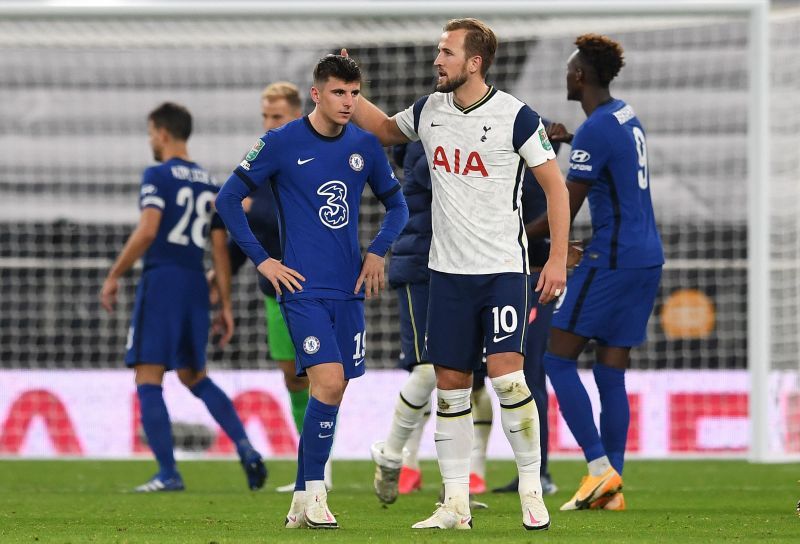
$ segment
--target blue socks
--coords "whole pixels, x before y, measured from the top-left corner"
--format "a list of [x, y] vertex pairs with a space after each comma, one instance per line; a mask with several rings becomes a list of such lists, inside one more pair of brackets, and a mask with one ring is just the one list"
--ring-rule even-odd
[[192, 387], [190, 391], [204, 402], [209, 412], [236, 446], [239, 457], [244, 460], [254, 451], [248, 439], [243, 425], [229, 397], [209, 378], [205, 377]]
[[141, 421], [144, 430], [150, 447], [159, 465], [159, 472], [158, 477], [163, 481], [179, 476], [177, 470], [173, 450], [173, 438], [171, 430], [171, 423], [163, 397], [161, 385], [143, 384], [137, 386], [137, 393], [140, 401]]
[[297, 470], [295, 482], [295, 491], [306, 491], [305, 481], [304, 460], [303, 449], [304, 447], [303, 436], [301, 432], [298, 447], [298, 451]]
[[603, 445], [594, 422], [591, 403], [588, 395], [577, 373], [577, 361], [559, 357], [547, 352], [544, 357], [545, 370], [556, 393], [561, 413], [576, 440], [584, 452], [586, 460], [590, 462], [606, 455]]
[[298, 455], [298, 479], [295, 486], [300, 485], [301, 472], [305, 481], [324, 481], [324, 467], [329, 458], [333, 442], [336, 420], [339, 407], [334, 405], [328, 405], [314, 398], [312, 393], [307, 406], [303, 426], [303, 430], [300, 445], [301, 454]]
[[600, 432], [603, 446], [610, 462], [616, 471], [622, 475], [624, 462], [624, 454], [626, 445], [630, 416], [629, 403], [625, 386], [625, 371], [607, 366], [597, 362], [593, 368], [594, 377], [599, 391], [602, 408], [600, 416]]

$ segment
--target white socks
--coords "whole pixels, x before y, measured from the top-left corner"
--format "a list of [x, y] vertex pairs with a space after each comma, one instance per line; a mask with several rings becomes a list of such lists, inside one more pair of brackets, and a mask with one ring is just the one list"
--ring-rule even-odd
[[403, 451], [402, 465], [415, 470], [420, 470], [418, 457], [419, 449], [422, 435], [426, 424], [431, 415], [430, 401], [423, 410], [423, 414], [422, 418], [416, 427], [409, 436]]
[[486, 455], [493, 417], [493, 412], [491, 399], [485, 387], [473, 390], [471, 397], [472, 410], [474, 430], [474, 442], [471, 454], [470, 472], [476, 474], [485, 480]]
[[385, 443], [383, 453], [387, 457], [401, 461], [403, 449], [411, 434], [421, 423], [432, 393], [435, 387], [436, 379], [433, 364], [421, 364], [414, 367], [400, 393], [396, 406], [389, 434]]
[[470, 401], [471, 389], [442, 390], [437, 388], [437, 413], [435, 438], [437, 455], [444, 488], [444, 504], [451, 500], [460, 508], [469, 511], [469, 458], [472, 448], [474, 430]]
[[501, 406], [501, 420], [503, 429], [514, 453], [519, 475], [519, 490], [521, 497], [530, 492], [541, 494], [540, 472], [541, 458], [538, 410], [525, 380], [524, 372], [521, 370], [490, 379]]

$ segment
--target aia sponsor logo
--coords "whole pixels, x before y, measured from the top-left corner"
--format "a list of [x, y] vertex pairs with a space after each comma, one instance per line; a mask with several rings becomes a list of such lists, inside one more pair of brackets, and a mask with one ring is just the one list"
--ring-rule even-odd
[[[453, 152], [452, 158], [450, 159], [442, 146], [437, 146], [434, 152], [432, 161], [433, 169], [441, 169], [448, 173], [453, 173], [463, 175], [469, 175], [473, 173], [478, 173], [483, 177], [488, 177], [488, 173], [480, 154], [476, 151], [472, 151], [468, 153], [457, 148]], [[463, 158], [466, 154], [466, 159]]]

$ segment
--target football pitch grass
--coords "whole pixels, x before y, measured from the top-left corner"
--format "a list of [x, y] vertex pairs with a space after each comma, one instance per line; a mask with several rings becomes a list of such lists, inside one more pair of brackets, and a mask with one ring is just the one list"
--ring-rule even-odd
[[[150, 461], [0, 461], [0, 542], [78, 543], [83, 542], [153, 543], [340, 542], [537, 542], [800, 542], [800, 520], [794, 510], [800, 494], [800, 465], [752, 465], [742, 461], [633, 461], [625, 466], [625, 493], [629, 510], [625, 512], [585, 511], [559, 513], [558, 508], [575, 491], [586, 465], [575, 461], [554, 461], [550, 467], [560, 492], [546, 499], [553, 523], [549, 532], [528, 532], [522, 529], [517, 494], [482, 494], [490, 509], [473, 511], [474, 529], [470, 532], [412, 531], [409, 526], [433, 513], [438, 494], [438, 471], [434, 461], [423, 463], [425, 488], [384, 509], [372, 493], [372, 464], [364, 461], [338, 461], [334, 463], [334, 487], [328, 501], [342, 528], [337, 531], [285, 530], [282, 526], [291, 495], [277, 493], [274, 488], [293, 479], [293, 462], [269, 462], [270, 478], [264, 490], [248, 492], [240, 466], [232, 461], [182, 462], [180, 466], [188, 491], [173, 493], [134, 494], [129, 489], [149, 479], [156, 465]], [[512, 462], [489, 462], [488, 485], [504, 485], [515, 473]]]

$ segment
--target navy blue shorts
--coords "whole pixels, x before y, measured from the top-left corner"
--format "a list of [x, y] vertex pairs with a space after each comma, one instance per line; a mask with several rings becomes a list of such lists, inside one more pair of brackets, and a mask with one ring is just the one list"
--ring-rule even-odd
[[527, 322], [532, 296], [529, 288], [527, 275], [519, 273], [469, 275], [451, 274], [431, 271], [428, 314], [427, 349], [429, 361], [436, 365], [464, 371], [475, 371], [482, 363], [482, 353], [485, 345], [487, 355], [509, 352], [525, 353]]
[[167, 369], [190, 368], [198, 371], [205, 368], [210, 319], [209, 314], [208, 285], [203, 271], [170, 266], [161, 266], [144, 271], [138, 284], [126, 349], [125, 364], [131, 366], [141, 363], [163, 365]]
[[345, 379], [349, 380], [365, 374], [366, 336], [363, 300], [307, 299], [300, 298], [281, 302], [280, 306], [295, 348], [296, 375], [306, 376], [306, 369], [317, 364], [337, 362], [343, 365]]
[[427, 327], [427, 316], [429, 296], [429, 283], [415, 283], [404, 285], [397, 289], [400, 324], [401, 349], [399, 367], [411, 371], [414, 366], [423, 362], [427, 362], [427, 354], [425, 348], [425, 338]]
[[641, 269], [610, 269], [579, 266], [568, 280], [566, 291], [556, 305], [552, 326], [583, 337], [595, 339], [600, 345], [615, 347], [633, 347], [645, 342], [647, 324], [656, 299], [662, 270], [661, 266]]

